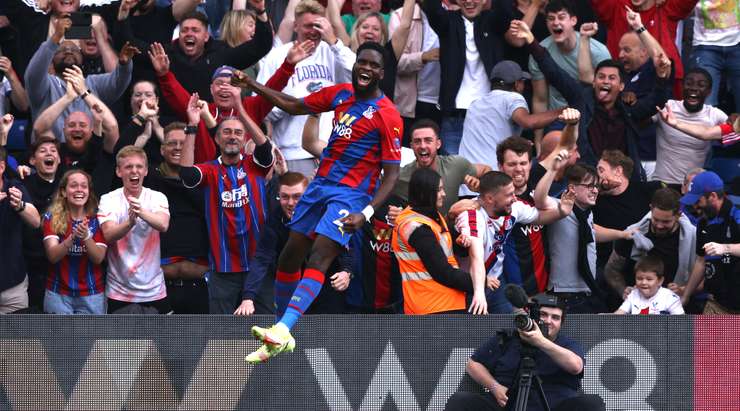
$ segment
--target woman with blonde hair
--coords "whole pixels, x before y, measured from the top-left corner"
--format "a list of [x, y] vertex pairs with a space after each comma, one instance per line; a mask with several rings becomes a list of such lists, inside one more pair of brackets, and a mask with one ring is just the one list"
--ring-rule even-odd
[[44, 300], [44, 311], [48, 313], [61, 314], [105, 314], [106, 308], [105, 289], [101, 264], [105, 257], [107, 247], [96, 216], [98, 206], [98, 202], [93, 192], [91, 176], [82, 170], [70, 170], [64, 174], [50, 206], [43, 220], [44, 246], [50, 264]]
[[236, 47], [246, 42], [251, 40], [254, 36], [256, 24], [256, 16], [254, 12], [250, 10], [231, 10], [225, 14], [220, 26], [220, 40], [225, 42], [231, 47]]
[[369, 12], [359, 16], [352, 28], [352, 32], [350, 38], [350, 48], [355, 52], [360, 45], [368, 41], [376, 42], [382, 45], [386, 44], [388, 40], [388, 30], [387, 25], [382, 15], [377, 12]]

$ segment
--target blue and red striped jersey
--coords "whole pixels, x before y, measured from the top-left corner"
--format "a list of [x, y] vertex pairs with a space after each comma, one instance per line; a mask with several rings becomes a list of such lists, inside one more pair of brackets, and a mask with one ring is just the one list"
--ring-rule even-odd
[[197, 185], [201, 185], [204, 191], [206, 224], [208, 228], [210, 250], [209, 255], [210, 267], [218, 272], [240, 272], [249, 270], [249, 260], [254, 254], [260, 231], [266, 219], [266, 197], [265, 178], [271, 167], [258, 164], [251, 155], [243, 157], [237, 165], [223, 165], [221, 158], [194, 166], [201, 172], [201, 177]]
[[[46, 284], [47, 289], [58, 294], [74, 297], [90, 296], [104, 292], [105, 288], [102, 266], [89, 260], [87, 253], [87, 248], [83, 241], [75, 239], [67, 254], [59, 262], [49, 265], [49, 274]], [[65, 233], [56, 233], [52, 228], [51, 223], [52, 219], [51, 214], [47, 212], [44, 216], [43, 227], [44, 240], [51, 238], [55, 238], [60, 242], [72, 235], [74, 222], [70, 217], [67, 222], [67, 229]], [[95, 243], [107, 247], [97, 218], [93, 217], [88, 219], [88, 227]]]
[[381, 163], [400, 163], [401, 155], [401, 138], [403, 134], [403, 124], [400, 116], [393, 103], [386, 96], [364, 101], [355, 100], [352, 84], [345, 83], [324, 88], [304, 98], [303, 102], [312, 111], [317, 113], [335, 110], [334, 123], [332, 133], [322, 154], [317, 176], [372, 194], [378, 188], [378, 179], [381, 169]]

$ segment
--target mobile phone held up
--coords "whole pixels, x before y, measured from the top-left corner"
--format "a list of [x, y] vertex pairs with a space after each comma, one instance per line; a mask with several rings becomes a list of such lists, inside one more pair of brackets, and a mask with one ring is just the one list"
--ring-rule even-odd
[[92, 30], [91, 26], [92, 22], [92, 14], [88, 12], [74, 12], [69, 15], [73, 25], [65, 32], [65, 38], [70, 40], [79, 39], [92, 39]]

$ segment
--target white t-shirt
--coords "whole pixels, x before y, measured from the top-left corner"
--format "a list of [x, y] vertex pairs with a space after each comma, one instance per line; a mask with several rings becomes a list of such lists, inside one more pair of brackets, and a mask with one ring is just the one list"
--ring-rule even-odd
[[[439, 62], [427, 62], [419, 72], [417, 78], [417, 100], [428, 103], [434, 104], [438, 103], [440, 87], [441, 70]], [[423, 40], [421, 51], [426, 52], [435, 48], [439, 48], [439, 40], [438, 36], [431, 27], [425, 13], [421, 12], [422, 18]]]
[[[122, 238], [113, 244], [109, 245], [107, 256], [108, 264], [106, 286], [106, 296], [111, 299], [128, 302], [140, 302], [155, 301], [166, 297], [166, 291], [160, 258], [160, 236], [158, 231], [153, 228], [141, 218], [137, 218], [136, 225]], [[107, 222], [120, 223], [129, 219], [128, 212], [129, 204], [122, 188], [101, 196], [98, 213], [98, 219], [101, 226]], [[169, 215], [168, 200], [164, 194], [144, 187], [139, 198], [143, 209], [153, 212], [163, 212]]]
[[[698, 139], [690, 136], [664, 123], [657, 114], [652, 118], [659, 123], [656, 132], [656, 165], [652, 179], [671, 184], [682, 184], [686, 173], [694, 168], [703, 167], [711, 146], [711, 142]], [[673, 112], [678, 121], [710, 127], [727, 122], [727, 115], [719, 109], [705, 104], [699, 112], [689, 113], [685, 108], [682, 101], [668, 100], [666, 104]]]
[[465, 64], [462, 81], [455, 99], [455, 107], [459, 109], [468, 109], [473, 101], [487, 93], [490, 89], [490, 81], [476, 45], [474, 35], [474, 24], [466, 18], [461, 16], [464, 22], [465, 30], [465, 55], [466, 59]]
[[503, 246], [515, 224], [528, 224], [534, 222], [540, 214], [537, 209], [521, 201], [515, 201], [512, 206], [512, 210], [510, 215], [492, 218], [488, 214], [482, 207], [476, 210], [469, 210], [458, 215], [455, 222], [457, 230], [462, 234], [481, 239], [484, 249], [484, 263], [487, 276], [497, 278], [502, 274], [504, 255]]
[[[312, 56], [296, 64], [295, 70], [282, 92], [295, 97], [302, 98], [325, 87], [346, 82], [351, 82], [351, 71], [356, 58], [352, 51], [339, 40], [333, 47], [322, 41], [318, 44]], [[307, 117], [306, 115], [296, 116], [290, 115], [276, 107], [268, 114], [267, 118], [273, 125], [273, 138], [287, 161], [314, 158], [311, 154], [302, 149], [302, 140], [303, 130]], [[264, 58], [257, 79], [258, 83], [265, 84], [283, 63], [293, 43], [291, 42], [272, 49]], [[319, 136], [326, 140], [331, 133], [333, 113], [324, 113], [320, 119], [320, 129]]]
[[628, 314], [685, 314], [681, 302], [680, 297], [667, 288], [661, 287], [655, 295], [648, 299], [645, 299], [638, 289], [634, 288], [619, 308]]
[[730, 46], [737, 45], [740, 41], [740, 18], [737, 13], [738, 4], [737, 0], [716, 0], [712, 1], [699, 1], [694, 10], [694, 14], [693, 45]]

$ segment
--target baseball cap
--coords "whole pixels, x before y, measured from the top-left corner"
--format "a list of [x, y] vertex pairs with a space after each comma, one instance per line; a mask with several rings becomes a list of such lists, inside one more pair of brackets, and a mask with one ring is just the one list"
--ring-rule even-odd
[[513, 61], [509, 60], [504, 60], [495, 65], [490, 74], [490, 80], [499, 80], [506, 84], [510, 84], [523, 79], [531, 79], [531, 75], [528, 73], [523, 71], [519, 65]]
[[711, 171], [706, 171], [696, 175], [691, 182], [689, 186], [689, 191], [681, 198], [680, 202], [685, 205], [693, 205], [698, 201], [701, 196], [712, 192], [723, 191], [724, 189], [724, 184], [721, 178], [715, 173]]
[[236, 70], [234, 67], [226, 65], [222, 65], [215, 70], [212, 76], [211, 82], [212, 80], [213, 82], [216, 78], [221, 77], [226, 77], [230, 78], [232, 75]]

